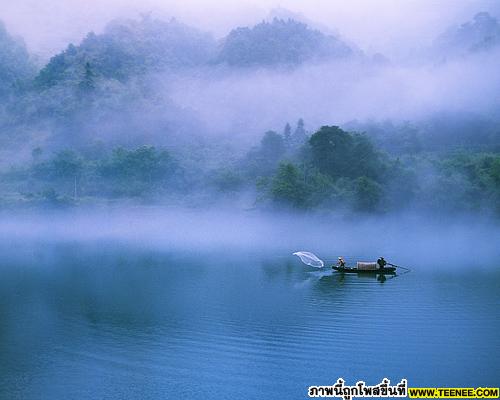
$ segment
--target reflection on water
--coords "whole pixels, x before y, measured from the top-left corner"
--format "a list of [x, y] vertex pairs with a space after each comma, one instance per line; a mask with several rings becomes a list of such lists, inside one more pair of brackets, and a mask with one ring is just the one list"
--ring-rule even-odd
[[4, 261], [0, 268], [0, 394], [2, 398], [15, 399], [65, 398], [152, 399], [205, 397], [221, 399], [305, 398], [308, 385], [329, 385], [342, 375], [350, 383], [363, 378], [369, 383], [376, 383], [386, 376], [395, 381], [407, 376], [412, 386], [476, 386], [497, 384], [500, 348], [498, 308], [500, 304], [500, 274], [495, 270], [471, 273], [447, 271], [419, 273], [417, 264], [411, 273], [396, 277], [334, 273], [328, 268], [321, 270], [305, 267], [292, 257], [281, 254], [234, 254], [221, 256], [218, 252], [198, 254], [141, 251], [115, 245], [25, 245], [16, 247], [16, 253], [3, 247]]

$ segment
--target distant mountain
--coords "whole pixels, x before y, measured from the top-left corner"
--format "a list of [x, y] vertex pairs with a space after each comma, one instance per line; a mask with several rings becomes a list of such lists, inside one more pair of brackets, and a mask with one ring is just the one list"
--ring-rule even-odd
[[316, 61], [330, 59], [339, 59], [351, 56], [355, 53], [351, 47], [337, 37], [330, 35], [326, 35], [319, 31], [310, 28], [305, 24], [291, 19], [285, 20], [275, 18], [272, 22], [263, 22], [251, 28], [247, 27], [242, 27], [232, 30], [224, 40], [217, 59], [218, 63], [226, 63], [232, 66], [263, 66], [286, 65], [297, 65], [309, 61]]
[[0, 21], [0, 97], [3, 97], [12, 91], [16, 85], [25, 80], [32, 78], [35, 73], [35, 68], [30, 59], [30, 57], [23, 41], [20, 39], [12, 37], [6, 30], [4, 25]]
[[270, 10], [270, 11], [265, 19], [266, 22], [271, 22], [275, 19], [286, 21], [289, 20], [293, 20], [307, 25], [309, 28], [318, 30], [326, 34], [338, 37], [340, 36], [337, 31], [336, 31], [330, 27], [307, 18], [304, 14], [290, 10], [281, 6], [279, 6]]
[[238, 28], [231, 31], [218, 47], [214, 39], [209, 35], [180, 23], [173, 19], [168, 22], [154, 19], [148, 16], [138, 20], [121, 20], [110, 23], [102, 34], [89, 33], [85, 39], [77, 46], [70, 44], [66, 50], [54, 56], [39, 73], [35, 80], [36, 87], [45, 89], [61, 84], [83, 88], [92, 86], [96, 82], [110, 79], [125, 82], [132, 77], [151, 72], [182, 69], [206, 65], [223, 63], [233, 66], [255, 66], [296, 65], [309, 61], [337, 59], [362, 54], [356, 47], [348, 44], [334, 35], [327, 35], [318, 30], [309, 28], [307, 24], [290, 19], [284, 20], [275, 18], [270, 22], [263, 22], [251, 28]]
[[150, 17], [144, 17], [138, 21], [134, 20], [116, 21], [109, 24], [103, 33], [98, 35], [90, 32], [78, 47], [70, 44], [65, 51], [53, 57], [47, 65], [40, 72], [36, 80], [37, 84], [42, 87], [50, 87], [61, 81], [72, 81], [79, 82], [90, 74], [96, 77], [111, 78], [124, 82], [130, 77], [147, 72], [191, 67], [207, 63], [213, 56], [216, 46], [214, 39], [209, 35], [180, 23], [173, 19], [168, 22], [157, 20]]
[[480, 12], [474, 16], [473, 20], [459, 26], [455, 26], [450, 28], [436, 39], [433, 46], [436, 51], [447, 56], [461, 56], [473, 53], [485, 51], [500, 46], [500, 25], [497, 20], [487, 12]]

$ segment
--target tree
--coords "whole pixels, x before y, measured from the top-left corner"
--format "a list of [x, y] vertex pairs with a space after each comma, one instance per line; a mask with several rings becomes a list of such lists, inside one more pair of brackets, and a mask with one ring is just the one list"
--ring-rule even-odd
[[263, 158], [268, 159], [276, 160], [281, 158], [285, 152], [285, 142], [283, 136], [273, 131], [267, 131], [261, 141], [260, 151]]
[[83, 160], [79, 157], [72, 151], [67, 150], [57, 153], [55, 158], [52, 161], [52, 169], [55, 176], [56, 177], [68, 183], [72, 183], [73, 192], [73, 196], [76, 200], [78, 193], [78, 182], [82, 172], [83, 168]]
[[300, 146], [304, 143], [305, 143], [307, 139], [307, 135], [304, 126], [304, 122], [302, 118], [301, 117], [298, 121], [292, 137], [292, 140], [295, 146]]
[[79, 85], [80, 90], [84, 92], [88, 92], [94, 89], [95, 87], [95, 83], [94, 79], [96, 75], [93, 71], [89, 62], [85, 63], [84, 71], [84, 75]]
[[92, 68], [92, 72], [103, 79], [111, 79], [126, 82], [131, 78], [149, 72], [186, 68], [205, 64], [212, 58], [216, 43], [211, 36], [182, 24], [173, 19], [167, 22], [147, 17], [140, 20], [121, 20], [113, 21], [105, 27], [104, 32], [100, 34], [89, 33], [83, 41], [77, 46], [71, 45], [64, 51], [53, 57], [50, 61], [39, 73], [37, 81], [39, 87], [45, 89], [60, 84], [79, 85], [82, 71], [88, 63]]
[[377, 211], [380, 205], [383, 193], [382, 187], [376, 182], [369, 178], [365, 177], [359, 177], [355, 182], [355, 202], [354, 206], [357, 211], [361, 211], [370, 212]]
[[217, 171], [212, 181], [215, 186], [219, 192], [234, 193], [238, 191], [242, 186], [244, 182], [241, 177], [236, 171], [229, 169], [224, 168], [224, 169]]
[[256, 176], [269, 176], [275, 171], [279, 162], [283, 159], [286, 150], [285, 143], [283, 136], [273, 131], [269, 131], [264, 134], [259, 146], [253, 149], [248, 153], [246, 162], [248, 166], [247, 167], [251, 175]]
[[54, 171], [55, 175], [63, 178], [68, 176], [72, 176], [71, 177], [81, 169], [81, 161], [75, 152], [68, 150], [63, 150], [65, 151], [58, 152], [52, 161]]
[[395, 161], [391, 162], [384, 180], [384, 185], [386, 189], [390, 194], [387, 200], [387, 205], [392, 209], [396, 210], [408, 207], [415, 198], [419, 190], [419, 184], [416, 172], [412, 169], [404, 166], [399, 158]]
[[308, 204], [308, 191], [303, 178], [298, 168], [291, 163], [281, 163], [276, 174], [271, 183], [271, 196], [274, 202], [291, 206], [294, 208], [306, 208]]
[[317, 167], [321, 173], [337, 178], [343, 176], [348, 176], [349, 167], [348, 163], [351, 157], [353, 142], [351, 135], [341, 129], [337, 126], [324, 126], [310, 137], [309, 143], [311, 148], [313, 165]]
[[240, 27], [232, 30], [223, 42], [217, 61], [240, 67], [285, 65], [290, 66], [298, 65], [306, 61], [311, 60], [346, 57], [353, 54], [353, 50], [345, 43], [335, 36], [325, 35], [318, 30], [310, 29], [307, 25], [291, 19], [285, 20], [275, 18], [270, 22], [263, 22], [252, 27]]
[[318, 168], [320, 172], [336, 179], [343, 177], [355, 178], [363, 176], [369, 177], [376, 180], [384, 168], [378, 154], [369, 140], [366, 136], [359, 134], [351, 134], [342, 130], [337, 126], [323, 126], [320, 130], [313, 134], [309, 140], [311, 152], [311, 161], [314, 166]]
[[291, 127], [289, 123], [287, 122], [284, 128], [283, 135], [285, 146], [287, 149], [291, 147], [291, 143], [292, 139], [291, 134]]
[[158, 150], [153, 146], [142, 146], [133, 150], [128, 150], [120, 147], [114, 150], [109, 160], [107, 160], [100, 165], [99, 172], [102, 177], [106, 178], [113, 189], [118, 194], [140, 195], [153, 189], [155, 184], [166, 183], [173, 175], [177, 167], [169, 152], [165, 150]]
[[21, 39], [15, 38], [10, 35], [5, 28], [3, 23], [0, 20], [0, 98], [10, 94], [22, 82], [32, 78], [36, 71], [35, 67], [32, 62], [24, 43]]

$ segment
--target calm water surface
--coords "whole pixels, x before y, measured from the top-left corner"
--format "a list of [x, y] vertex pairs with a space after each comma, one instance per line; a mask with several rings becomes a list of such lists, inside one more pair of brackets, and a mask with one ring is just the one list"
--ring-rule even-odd
[[[342, 376], [350, 383], [363, 378], [368, 384], [376, 384], [385, 376], [394, 381], [407, 377], [411, 386], [498, 386], [500, 374], [500, 275], [497, 268], [481, 268], [475, 273], [464, 268], [435, 268], [414, 263], [412, 272], [383, 282], [372, 277], [342, 276], [328, 270], [320, 271], [303, 266], [297, 259], [281, 252], [272, 253], [213, 251], [196, 253], [186, 252], [139, 250], [126, 245], [64, 244], [25, 244], [1, 249], [5, 257], [0, 269], [0, 395], [2, 399], [140, 399], [196, 398], [219, 399], [306, 398], [308, 385], [329, 385]], [[361, 253], [346, 256], [352, 260], [371, 258]]]

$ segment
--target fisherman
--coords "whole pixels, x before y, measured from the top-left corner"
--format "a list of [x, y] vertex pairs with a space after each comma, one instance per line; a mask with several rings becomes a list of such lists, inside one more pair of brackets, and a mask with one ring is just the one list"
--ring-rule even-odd
[[383, 269], [387, 264], [386, 259], [385, 261], [384, 257], [379, 257], [379, 259], [377, 261], [378, 267], [379, 265], [379, 269]]
[[337, 267], [338, 265], [338, 267], [345, 268], [346, 264], [345, 263], [345, 259], [344, 261], [343, 257], [338, 257]]

